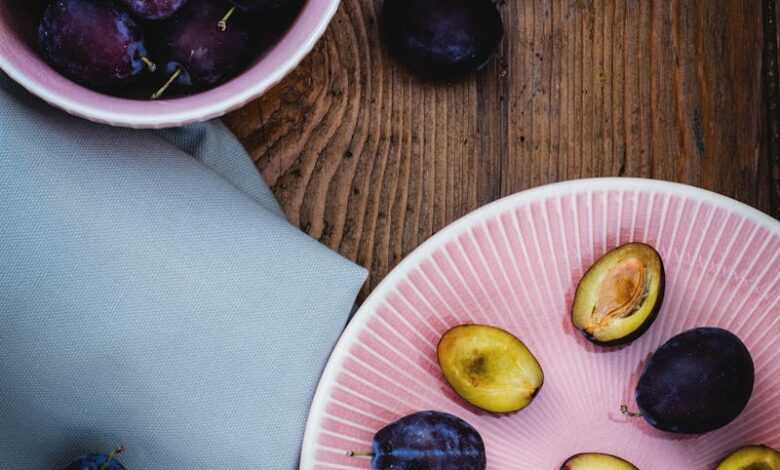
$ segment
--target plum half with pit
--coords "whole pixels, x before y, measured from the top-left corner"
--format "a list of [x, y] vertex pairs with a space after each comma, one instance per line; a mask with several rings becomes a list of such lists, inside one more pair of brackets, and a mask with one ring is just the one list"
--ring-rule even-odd
[[639, 470], [636, 466], [621, 458], [610, 454], [598, 453], [581, 453], [573, 456], [566, 460], [560, 468], [560, 470]]
[[493, 326], [468, 324], [455, 327], [445, 333], [440, 340], [437, 349], [438, 362], [445, 378], [454, 391], [462, 398], [471, 404], [483, 410], [494, 413], [507, 413], [520, 410], [528, 406], [539, 392], [544, 382], [544, 376], [540, 364], [525, 344], [507, 331]]
[[220, 31], [217, 25], [217, 21], [230, 5], [226, 0], [190, 0], [177, 15], [156, 25], [155, 50], [165, 61], [165, 71], [169, 77], [167, 82], [152, 97], [156, 99], [163, 95], [169, 86], [175, 83], [183, 88], [204, 89], [220, 84], [233, 76], [251, 60], [253, 50], [250, 30], [246, 22], [236, 20], [227, 31]]
[[63, 75], [79, 83], [101, 90], [114, 90], [123, 88], [130, 83], [146, 69], [154, 69], [154, 63], [148, 59], [142, 27], [125, 11], [118, 8], [111, 2], [88, 0], [54, 0], [47, 7], [38, 28], [39, 47], [45, 59]]
[[83, 456], [73, 462], [62, 470], [127, 470], [117, 459], [117, 455], [124, 451], [120, 448], [108, 454], [94, 453]]
[[371, 456], [371, 470], [484, 470], [486, 466], [486, 456], [484, 443], [478, 431], [464, 420], [451, 414], [437, 411], [421, 411], [401, 418], [378, 431], [373, 438], [372, 451], [367, 453], [349, 452], [350, 456]]
[[658, 252], [651, 246], [641, 243], [628, 243], [610, 251], [597, 260], [584, 275], [577, 286], [572, 307], [571, 318], [573, 325], [591, 341], [599, 345], [612, 346], [629, 343], [643, 334], [655, 320], [662, 305], [665, 287], [665, 276], [664, 265]]
[[719, 463], [716, 470], [780, 470], [780, 452], [772, 448], [761, 445], [750, 445], [738, 449], [730, 454]]
[[645, 366], [635, 391], [635, 398], [641, 414], [648, 423], [663, 431], [688, 434], [701, 434], [721, 428], [734, 420], [747, 405], [752, 393], [754, 382], [754, 364], [749, 351], [739, 338], [727, 330], [711, 327], [702, 327], [686, 331], [671, 338], [654, 353]]
[[167, 18], [176, 13], [188, 0], [119, 0], [131, 13], [140, 18], [146, 20], [159, 20]]
[[503, 36], [503, 24], [498, 10], [492, 0], [385, 0], [382, 8], [381, 23], [385, 42], [391, 54], [417, 74], [428, 79], [455, 79], [482, 68], [496, 52]]

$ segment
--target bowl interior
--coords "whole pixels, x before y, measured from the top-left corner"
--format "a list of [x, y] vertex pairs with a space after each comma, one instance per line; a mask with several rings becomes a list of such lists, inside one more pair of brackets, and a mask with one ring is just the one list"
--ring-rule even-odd
[[[486, 441], [489, 469], [533, 470], [558, 468], [567, 457], [580, 452], [604, 452], [620, 455], [644, 470], [708, 469], [733, 448], [754, 442], [780, 447], [780, 272], [780, 223], [732, 200], [684, 186], [639, 180], [608, 179], [553, 185], [511, 197], [482, 209], [444, 230], [406, 259], [368, 299], [334, 351], [313, 404], [301, 459], [303, 469], [369, 468], [369, 459], [349, 458], [345, 451], [370, 449], [373, 434], [388, 423], [415, 410], [436, 409], [456, 414], [474, 425]], [[735, 421], [720, 430], [700, 436], [681, 436], [659, 432], [639, 418], [625, 418], [619, 411], [622, 403], [636, 410], [633, 391], [645, 361], [654, 350], [673, 335], [696, 326], [721, 326], [737, 334], [751, 351], [756, 367], [756, 382], [749, 406]], [[630, 241], [644, 241], [658, 248], [666, 267], [666, 297], [658, 319], [644, 335], [627, 347], [608, 349], [592, 345], [570, 324], [569, 311], [576, 284], [592, 262], [611, 248]], [[436, 359], [436, 344], [445, 330], [462, 323], [486, 323], [507, 329], [527, 344], [542, 364], [546, 379], [538, 396], [527, 409], [511, 415], [493, 416], [467, 405], [445, 384]]]
[[45, 100], [73, 114], [99, 122], [132, 127], [169, 127], [217, 117], [248, 102], [276, 83], [307, 54], [324, 31], [338, 4], [338, 0], [307, 0], [287, 32], [246, 70], [233, 79], [218, 87], [195, 95], [168, 100], [150, 101], [124, 99], [94, 92], [67, 79], [48, 66], [35, 50], [35, 28], [45, 3], [40, 0], [5, 0], [0, 3], [0, 67], [21, 85]]

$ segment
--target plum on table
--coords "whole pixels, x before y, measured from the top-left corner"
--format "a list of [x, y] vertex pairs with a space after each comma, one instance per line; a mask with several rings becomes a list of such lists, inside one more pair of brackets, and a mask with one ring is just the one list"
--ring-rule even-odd
[[381, 24], [386, 45], [392, 55], [418, 75], [431, 79], [454, 79], [482, 68], [496, 52], [503, 36], [503, 24], [497, 8], [491, 0], [385, 0], [382, 9]]
[[47, 7], [38, 28], [39, 47], [45, 59], [63, 75], [75, 81], [93, 88], [114, 90], [123, 88], [147, 69], [154, 71], [155, 64], [148, 58], [143, 29], [127, 12], [120, 9], [110, 2], [97, 2], [93, 0], [54, 0]]
[[422, 411], [405, 416], [381, 429], [375, 434], [372, 445], [372, 453], [348, 452], [352, 456], [371, 456], [372, 470], [449, 470], [453, 469], [466, 470], [484, 470], [486, 466], [485, 446], [479, 433], [467, 422], [453, 415], [437, 411]]

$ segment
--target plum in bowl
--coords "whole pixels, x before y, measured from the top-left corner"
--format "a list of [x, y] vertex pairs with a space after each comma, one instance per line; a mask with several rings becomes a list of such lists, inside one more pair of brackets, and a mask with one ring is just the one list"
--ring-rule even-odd
[[[7, 0], [0, 3], [0, 69], [32, 93], [69, 113], [97, 122], [130, 128], [161, 128], [177, 126], [218, 117], [261, 95], [293, 69], [313, 47], [326, 28], [338, 6], [338, 0], [300, 0], [293, 14], [284, 22], [277, 22], [278, 30], [254, 43], [253, 55], [236, 75], [211, 87], [200, 87], [189, 95], [169, 93], [156, 100], [147, 99], [165, 82], [166, 73], [171, 72], [167, 59], [160, 61], [154, 74], [145, 74], [133, 88], [133, 93], [122, 93], [118, 96], [86, 86], [68, 78], [50, 65], [42, 53], [38, 37], [38, 27], [48, 2], [43, 0]], [[244, 12], [237, 12], [230, 24], [240, 21]], [[156, 34], [151, 26], [145, 36], [150, 37]], [[153, 50], [149, 57], [154, 61]]]

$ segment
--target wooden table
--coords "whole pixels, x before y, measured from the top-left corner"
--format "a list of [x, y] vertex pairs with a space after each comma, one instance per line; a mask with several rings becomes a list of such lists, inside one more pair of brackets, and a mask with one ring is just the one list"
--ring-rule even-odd
[[435, 85], [418, 81], [387, 56], [381, 45], [377, 19], [382, 0], [345, 0], [325, 36], [304, 62], [269, 94], [227, 117], [226, 122], [244, 142], [293, 224], [372, 271], [365, 295], [409, 252], [449, 222], [497, 198], [548, 182], [595, 176], [639, 176], [684, 182], [716, 191], [780, 217], [780, 162], [778, 156], [776, 12], [773, 0], [509, 0], [501, 4], [506, 33], [498, 58], [474, 78], [455, 84]]

